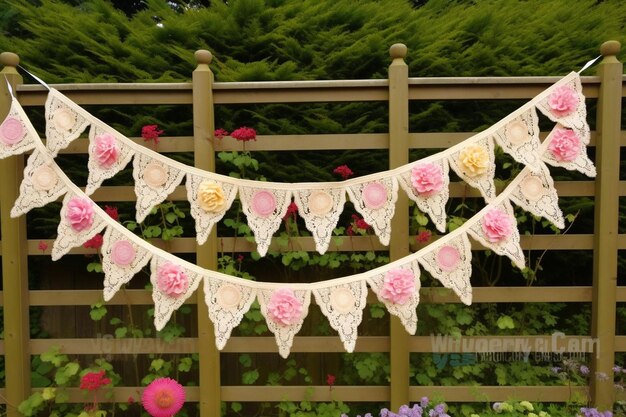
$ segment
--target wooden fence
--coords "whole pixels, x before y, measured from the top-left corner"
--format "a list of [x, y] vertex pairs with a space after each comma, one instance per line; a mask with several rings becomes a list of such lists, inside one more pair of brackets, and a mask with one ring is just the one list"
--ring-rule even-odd
[[[161, 141], [160, 152], [194, 152], [196, 166], [206, 170], [215, 170], [214, 128], [213, 107], [228, 104], [367, 102], [389, 102], [389, 134], [334, 135], [267, 135], [245, 145], [247, 150], [291, 150], [389, 149], [390, 168], [407, 163], [410, 148], [446, 148], [472, 135], [467, 132], [445, 133], [409, 132], [409, 100], [479, 100], [530, 99], [556, 81], [558, 77], [494, 78], [408, 78], [405, 45], [397, 44], [390, 48], [391, 60], [388, 80], [260, 82], [215, 83], [209, 65], [213, 56], [207, 51], [196, 51], [197, 66], [189, 83], [143, 84], [67, 84], [54, 86], [80, 105], [168, 104], [193, 106], [193, 137], [178, 137]], [[626, 91], [621, 63], [616, 58], [621, 44], [611, 40], [600, 47], [603, 58], [596, 75], [582, 78], [586, 97], [598, 100], [596, 131], [591, 133], [599, 175], [595, 181], [556, 181], [559, 196], [588, 196], [596, 198], [594, 234], [522, 237], [522, 249], [594, 250], [593, 286], [474, 288], [474, 303], [500, 303], [553, 302], [592, 303], [592, 334], [560, 338], [560, 347], [567, 346], [567, 341], [596, 337], [602, 354], [593, 356], [592, 370], [612, 375], [615, 352], [626, 352], [626, 334], [616, 334], [616, 302], [626, 302], [626, 287], [617, 287], [617, 251], [626, 249], [626, 235], [618, 235], [618, 198], [626, 196], [626, 181], [619, 180], [620, 146], [626, 146], [626, 134], [621, 131], [621, 103]], [[21, 156], [0, 161], [1, 244], [3, 288], [1, 299], [4, 310], [4, 340], [0, 346], [6, 365], [6, 386], [0, 393], [10, 416], [18, 416], [14, 407], [30, 394], [30, 357], [58, 345], [67, 354], [103, 354], [102, 339], [29, 339], [29, 306], [87, 306], [102, 300], [100, 290], [29, 290], [28, 285], [28, 256], [40, 256], [37, 240], [27, 240], [25, 216], [12, 220], [8, 214], [18, 194], [25, 158]], [[430, 336], [408, 336], [397, 319], [392, 318], [389, 336], [361, 336], [355, 350], [362, 352], [389, 352], [391, 363], [391, 380], [389, 386], [334, 386], [333, 397], [345, 401], [387, 401], [394, 408], [427, 395], [441, 395], [449, 402], [495, 401], [513, 397], [537, 401], [564, 402], [572, 395], [567, 386], [412, 386], [409, 382], [409, 355], [413, 352], [432, 352]], [[171, 345], [149, 338], [129, 345], [125, 339], [106, 340], [106, 353], [199, 353], [199, 386], [186, 388], [189, 401], [199, 401], [201, 416], [219, 416], [221, 401], [263, 401], [302, 400], [306, 386], [222, 386], [220, 379], [220, 353], [215, 348], [213, 332], [200, 287], [197, 296], [197, 337], [176, 339]], [[214, 231], [206, 245], [198, 246], [192, 238], [176, 238], [167, 247], [174, 253], [197, 253], [197, 264], [208, 269], [217, 269], [218, 239], [220, 251], [252, 252], [253, 246], [244, 240], [217, 236]], [[25, 85], [16, 68], [19, 60], [13, 53], [0, 54], [1, 72], [14, 87], [23, 106], [43, 106], [47, 92], [39, 85]], [[393, 235], [389, 250], [392, 260], [406, 255], [410, 252], [408, 216], [396, 215], [392, 222]], [[292, 352], [343, 352], [338, 337], [314, 337], [296, 336]], [[273, 337], [231, 337], [224, 352], [276, 352]], [[576, 387], [579, 392], [590, 390], [595, 405], [608, 408], [616, 400], [612, 382], [597, 380], [589, 387]], [[93, 195], [95, 201], [134, 201], [132, 187], [103, 187]], [[152, 305], [148, 290], [124, 290], [108, 304]], [[452, 293], [422, 289], [422, 299], [432, 303], [459, 302]], [[371, 240], [357, 237], [333, 250], [347, 251], [371, 248]], [[116, 387], [111, 401], [125, 401], [138, 387]], [[331, 400], [327, 385], [313, 386], [312, 401]], [[5, 86], [0, 82], [0, 116], [7, 114], [10, 98]], [[86, 153], [86, 141], [75, 141], [64, 153]], [[518, 336], [534, 346], [538, 339], [549, 344], [553, 336]], [[300, 236], [295, 243], [306, 250], [313, 250], [313, 239]], [[224, 139], [220, 150], [241, 150], [241, 143]], [[184, 187], [178, 187], [171, 199], [185, 200]], [[451, 196], [459, 196], [464, 186], [452, 183]], [[71, 391], [71, 401], [83, 401], [77, 388]], [[397, 206], [407, 206], [407, 197], [401, 192]], [[76, 248], [72, 253], [85, 253], [84, 248]], [[378, 244], [375, 250], [388, 250]]]

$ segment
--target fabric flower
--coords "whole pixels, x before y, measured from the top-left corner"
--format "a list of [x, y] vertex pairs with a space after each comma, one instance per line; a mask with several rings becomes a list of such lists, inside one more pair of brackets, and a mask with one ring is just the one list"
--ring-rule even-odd
[[212, 181], [204, 181], [198, 186], [197, 200], [200, 207], [207, 212], [219, 212], [224, 208], [226, 201], [222, 187], [218, 184]]
[[80, 232], [91, 227], [94, 221], [94, 210], [91, 201], [85, 198], [74, 197], [67, 203], [67, 210], [65, 214], [66, 219], [74, 230]]
[[247, 141], [256, 140], [256, 132], [253, 128], [245, 127], [247, 126], [243, 126], [233, 131], [230, 136], [238, 141], [247, 142]]
[[141, 135], [145, 142], [153, 141], [156, 146], [159, 142], [159, 136], [165, 132], [159, 129], [157, 124], [153, 125], [146, 125], [142, 127]]
[[187, 290], [189, 286], [189, 281], [187, 276], [179, 265], [173, 263], [168, 261], [164, 263], [158, 268], [157, 275], [157, 282], [159, 290], [171, 297], [178, 297], [184, 294]]
[[382, 298], [393, 303], [403, 305], [409, 300], [415, 291], [415, 280], [413, 272], [407, 269], [397, 268], [388, 271], [385, 275], [382, 288], [380, 294]]
[[552, 113], [557, 117], [563, 117], [568, 115], [575, 111], [579, 102], [579, 98], [576, 92], [570, 86], [560, 86], [553, 91], [548, 98], [548, 104]]
[[112, 134], [107, 133], [105, 134], [95, 136], [94, 156], [99, 165], [104, 168], [109, 168], [118, 160], [120, 149], [116, 139]]
[[464, 174], [470, 177], [476, 177], [484, 174], [488, 171], [490, 160], [488, 151], [484, 146], [478, 145], [470, 145], [460, 151], [458, 162]]
[[320, 217], [325, 215], [330, 212], [333, 207], [333, 199], [331, 195], [324, 191], [320, 190], [317, 190], [312, 192], [309, 198], [308, 207], [309, 211], [313, 214]]
[[45, 165], [41, 165], [32, 172], [31, 179], [34, 188], [39, 191], [47, 191], [51, 190], [55, 187], [58, 182], [58, 177], [54, 169], [49, 166]]
[[556, 128], [552, 134], [549, 146], [550, 151], [558, 161], [574, 161], [578, 156], [581, 149], [581, 144], [580, 140], [574, 131], [569, 129]]
[[424, 196], [431, 196], [439, 192], [443, 186], [443, 171], [439, 165], [432, 163], [421, 163], [412, 168], [411, 173], [411, 184], [418, 193]]
[[2, 142], [6, 145], [13, 145], [19, 143], [24, 137], [25, 132], [24, 128], [22, 124], [17, 118], [11, 117], [7, 117], [0, 125], [0, 142]]
[[482, 229], [489, 242], [496, 243], [506, 239], [512, 233], [513, 225], [510, 216], [502, 210], [497, 208], [493, 208], [486, 213], [481, 221]]
[[300, 319], [302, 315], [302, 302], [297, 298], [292, 290], [287, 288], [280, 288], [273, 293], [267, 307], [267, 311], [269, 318], [279, 325], [288, 326], [297, 323]]
[[97, 234], [83, 244], [84, 249], [85, 248], [92, 248], [97, 250], [98, 249], [103, 246], [103, 238], [102, 234]]
[[387, 188], [382, 184], [378, 182], [373, 182], [368, 184], [363, 188], [362, 193], [362, 197], [363, 201], [368, 208], [373, 209], [378, 209], [384, 206], [388, 199], [389, 194]]
[[345, 180], [354, 175], [353, 171], [346, 165], [342, 165], [337, 167], [332, 172], [339, 175]]
[[144, 409], [153, 417], [172, 417], [181, 409], [185, 401], [185, 392], [181, 384], [170, 378], [157, 378], [148, 385], [144, 390], [141, 397]]
[[221, 128], [214, 130], [214, 137], [217, 139], [221, 139], [224, 137], [229, 135], [229, 132], [222, 128]]
[[98, 372], [89, 372], [82, 376], [80, 383], [80, 389], [91, 391], [97, 390], [101, 387], [107, 385], [111, 383], [111, 379], [105, 377], [105, 370], [102, 370]]
[[133, 245], [129, 241], [125, 240], [118, 240], [111, 245], [111, 250], [110, 254], [112, 262], [118, 266], [123, 267], [130, 265], [134, 260], [136, 256], [136, 251]]
[[105, 205], [105, 211], [112, 219], [116, 221], [119, 219], [118, 208], [114, 206]]

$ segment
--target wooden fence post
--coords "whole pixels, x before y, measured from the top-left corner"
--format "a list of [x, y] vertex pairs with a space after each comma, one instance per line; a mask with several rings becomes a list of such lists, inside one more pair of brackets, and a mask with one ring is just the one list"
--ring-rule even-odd
[[[599, 92], [597, 118], [596, 165], [598, 169], [595, 192], [595, 214], [592, 311], [592, 337], [597, 338], [592, 359], [591, 397], [594, 405], [601, 409], [611, 409], [615, 400], [615, 392], [613, 380], [613, 369], [615, 359], [616, 309], [619, 197], [616, 191], [619, 187], [622, 74], [623, 65], [615, 58], [620, 49], [620, 43], [616, 41], [608, 41], [601, 45], [602, 61], [599, 66], [598, 73], [601, 83]], [[607, 375], [607, 379], [594, 377], [599, 372]]]
[[[198, 66], [193, 72], [192, 80], [193, 94], [194, 157], [195, 167], [208, 171], [215, 171], [215, 157], [213, 135], [214, 129], [213, 88], [213, 74], [209, 67], [213, 55], [207, 50], [197, 50], [195, 56]], [[220, 377], [220, 355], [215, 344], [214, 329], [208, 315], [208, 310], [204, 298], [204, 290], [202, 285], [198, 288], [197, 297], [198, 332], [199, 371], [200, 401], [200, 416], [205, 417], [215, 417], [221, 415]], [[205, 244], [197, 246], [197, 265], [212, 270], [217, 270], [217, 240], [216, 231], [214, 227]]]
[[[408, 90], [408, 67], [404, 61], [407, 54], [407, 47], [403, 44], [393, 44], [390, 49], [390, 55], [393, 60], [389, 68], [389, 168], [393, 169], [408, 163], [409, 147]], [[398, 318], [391, 315], [390, 346], [390, 361], [391, 373], [390, 380], [391, 402], [391, 410], [397, 410], [401, 405], [409, 403], [409, 336]], [[409, 231], [408, 198], [405, 193], [399, 191], [396, 206], [396, 211], [391, 223], [392, 233], [390, 243], [390, 260], [394, 261], [409, 254]]]
[[[29, 305], [26, 226], [25, 215], [15, 219], [10, 219], [10, 211], [19, 194], [19, 187], [22, 179], [24, 166], [24, 157], [19, 154], [0, 161], [0, 177], [2, 181], [0, 188], [0, 221], [2, 233], [2, 259], [4, 310], [4, 332], [7, 417], [20, 417], [16, 407], [30, 395]], [[4, 119], [10, 110], [11, 98], [5, 79], [9, 81], [14, 91], [23, 81], [16, 68], [19, 63], [19, 57], [14, 53], [4, 52], [0, 55], [0, 64], [4, 67], [0, 72], [0, 121]]]

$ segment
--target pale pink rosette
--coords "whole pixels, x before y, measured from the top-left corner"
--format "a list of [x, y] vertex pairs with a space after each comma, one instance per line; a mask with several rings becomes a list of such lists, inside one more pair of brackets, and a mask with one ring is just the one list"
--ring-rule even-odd
[[0, 141], [7, 145], [14, 145], [20, 142], [24, 137], [25, 132], [22, 124], [17, 118], [11, 117], [7, 117], [0, 126]]
[[189, 279], [180, 266], [168, 261], [159, 266], [157, 273], [157, 283], [160, 291], [171, 297], [178, 297], [185, 294], [189, 286]]
[[438, 193], [443, 187], [444, 180], [443, 177], [443, 171], [439, 165], [432, 163], [421, 163], [412, 168], [411, 173], [411, 183], [414, 188], [420, 195], [428, 197]]
[[553, 91], [548, 98], [548, 104], [552, 113], [557, 117], [565, 117], [575, 111], [579, 103], [579, 97], [575, 90], [568, 86], [560, 86]]
[[579, 138], [573, 130], [560, 128], [556, 128], [552, 134], [549, 146], [549, 150], [558, 161], [563, 162], [569, 162], [574, 160], [579, 156], [581, 149], [581, 142]]
[[302, 315], [302, 303], [295, 295], [292, 289], [284, 288], [280, 288], [273, 293], [267, 307], [267, 313], [269, 318], [276, 323], [283, 326], [287, 326], [298, 323]]
[[260, 190], [253, 194], [252, 201], [252, 208], [255, 214], [262, 217], [267, 217], [275, 211], [276, 207], [276, 201], [274, 196], [270, 191]]
[[94, 209], [92, 203], [89, 199], [77, 197], [73, 197], [68, 203], [65, 215], [66, 219], [74, 231], [80, 232], [91, 227], [94, 221]]
[[382, 287], [380, 291], [380, 296], [384, 299], [393, 303], [403, 305], [411, 298], [415, 291], [415, 278], [413, 272], [409, 270], [401, 268], [397, 268], [388, 271], [385, 275]]
[[511, 218], [507, 213], [500, 209], [496, 208], [491, 208], [483, 217], [481, 223], [482, 229], [486, 237], [489, 242], [496, 243], [507, 239], [511, 235], [513, 228], [513, 223]]
[[94, 140], [95, 144], [94, 149], [94, 156], [99, 165], [103, 168], [109, 168], [117, 161], [120, 152], [120, 148], [114, 135], [107, 133], [101, 135], [95, 136]]
[[39, 191], [48, 191], [54, 188], [58, 182], [58, 178], [56, 172], [50, 167], [46, 165], [41, 165], [32, 172], [31, 179], [34, 188]]
[[136, 256], [136, 251], [133, 245], [129, 241], [125, 240], [121, 240], [113, 243], [111, 250], [111, 259], [114, 264], [121, 267], [125, 267], [131, 264], [134, 260]]
[[448, 272], [454, 271], [460, 263], [460, 254], [457, 248], [450, 245], [446, 245], [441, 247], [437, 253], [436, 258], [437, 264], [443, 271]]
[[383, 207], [387, 201], [388, 197], [388, 191], [386, 187], [382, 184], [378, 182], [373, 182], [368, 184], [363, 188], [362, 195], [363, 200], [366, 206], [371, 209], [377, 209]]

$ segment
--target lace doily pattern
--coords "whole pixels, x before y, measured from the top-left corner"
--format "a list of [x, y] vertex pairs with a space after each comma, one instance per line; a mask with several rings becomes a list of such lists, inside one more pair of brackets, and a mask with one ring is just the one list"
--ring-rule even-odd
[[280, 189], [269, 189], [245, 186], [239, 186], [239, 194], [243, 211], [257, 243], [257, 251], [261, 256], [265, 256], [270, 245], [272, 236], [279, 228], [283, 218], [286, 213], [291, 200], [291, 191]]
[[20, 193], [10, 213], [11, 217], [17, 217], [28, 212], [35, 207], [42, 207], [51, 202], [55, 201], [67, 191], [65, 184], [58, 176], [55, 165], [49, 161], [49, 158], [36, 148], [28, 159], [27, 164], [24, 170], [24, 177], [20, 185]]
[[[205, 177], [188, 173], [186, 179], [187, 200], [190, 202], [191, 214], [195, 221], [196, 237], [198, 244], [203, 244], [207, 239], [212, 229], [213, 225], [220, 221], [231, 206], [237, 194], [237, 186], [233, 184], [205, 178]], [[206, 197], [211, 199], [211, 201], [205, 201], [204, 209], [199, 200], [204, 196], [198, 194], [201, 186], [204, 182], [213, 184], [221, 190], [221, 194], [215, 193]]]
[[415, 335], [418, 320], [416, 310], [420, 300], [419, 289], [420, 291], [420, 271], [418, 263], [415, 260], [400, 267], [408, 270], [414, 275], [415, 290], [409, 299], [403, 304], [395, 303], [381, 296], [384, 285], [385, 273], [376, 274], [367, 278], [367, 282], [376, 294], [379, 301], [385, 305], [389, 313], [398, 317], [408, 333]]
[[203, 276], [186, 268], [181, 267], [188, 280], [188, 285], [185, 292], [177, 296], [171, 296], [162, 291], [158, 282], [158, 275], [159, 267], [169, 261], [154, 254], [151, 260], [151, 283], [153, 287], [152, 292], [152, 297], [154, 304], [154, 324], [157, 331], [161, 331], [170, 319], [172, 314], [190, 297], [197, 288], [203, 278]]
[[398, 183], [394, 176], [387, 176], [375, 181], [365, 182], [348, 186], [347, 189], [348, 194], [357, 212], [361, 214], [363, 218], [372, 228], [382, 244], [386, 246], [389, 244], [391, 233], [391, 221], [395, 212], [395, 204], [397, 200], [398, 188]]
[[[135, 153], [131, 147], [127, 146], [121, 135], [114, 130], [94, 123], [91, 127], [89, 135], [89, 142], [88, 152], [89, 156], [88, 163], [88, 176], [85, 194], [90, 195], [97, 190], [106, 179], [110, 179], [127, 166]], [[95, 137], [108, 134], [113, 136], [119, 149], [119, 154], [114, 162], [108, 166], [103, 166], [99, 163], [95, 154]]]
[[[520, 269], [525, 268], [525, 259], [520, 244], [520, 237], [513, 208], [508, 199], [499, 204], [487, 207], [480, 212], [477, 216], [478, 221], [469, 228], [468, 233], [483, 245], [491, 249], [497, 254], [502, 256], [506, 256]], [[501, 210], [508, 216], [512, 226], [509, 235], [496, 241], [488, 237], [484, 229], [483, 224], [486, 215], [495, 208]]]
[[440, 191], [431, 195], [422, 195], [412, 186], [412, 168], [401, 173], [398, 177], [400, 185], [410, 199], [414, 201], [422, 212], [427, 213], [435, 226], [440, 232], [444, 233], [446, 229], [446, 217], [445, 206], [449, 198], [449, 166], [447, 160], [443, 159], [430, 162], [440, 167], [442, 174], [443, 184]]
[[134, 242], [122, 233], [117, 230], [113, 227], [107, 227], [103, 237], [103, 245], [101, 250], [102, 258], [102, 265], [105, 276], [103, 293], [104, 301], [109, 301], [118, 292], [122, 285], [127, 284], [141, 269], [147, 265], [152, 256], [152, 253]]
[[45, 106], [46, 128], [46, 146], [52, 155], [56, 156], [59, 151], [67, 147], [73, 141], [78, 138], [91, 122], [83, 115], [81, 110], [78, 106], [55, 89], [50, 89]]
[[[71, 192], [67, 192], [64, 199], [60, 214], [60, 221], [57, 230], [57, 237], [54, 242], [51, 252], [51, 257], [53, 261], [58, 260], [73, 248], [81, 245], [94, 236], [102, 231], [106, 226], [106, 222], [94, 211], [92, 223], [87, 227], [79, 231], [75, 230], [70, 224], [67, 219], [66, 214], [68, 210], [68, 203], [74, 198], [78, 198], [87, 199]], [[96, 205], [91, 200], [89, 204]]]
[[[494, 199], [496, 195], [496, 191], [494, 182], [495, 168], [494, 143], [491, 137], [483, 137], [478, 140], [472, 142], [467, 146], [480, 147], [485, 148], [486, 154], [486, 160], [469, 161], [465, 165], [461, 163], [461, 158], [465, 149], [462, 149], [449, 155], [448, 160], [451, 167], [461, 179], [471, 186], [478, 189], [485, 200], [488, 202]], [[472, 173], [468, 169], [469, 162], [479, 164], [483, 168]]]
[[288, 358], [295, 335], [299, 332], [308, 313], [308, 309], [310, 304], [311, 294], [309, 290], [294, 290], [295, 297], [299, 300], [302, 306], [302, 313], [297, 321], [288, 325], [281, 325], [270, 318], [268, 314], [267, 307], [274, 292], [274, 289], [259, 289], [257, 296], [259, 303], [261, 312], [265, 318], [269, 330], [274, 334], [280, 355], [284, 358]]
[[319, 306], [323, 314], [327, 317], [332, 328], [337, 331], [346, 351], [350, 353], [354, 351], [355, 346], [358, 335], [357, 329], [362, 320], [363, 310], [366, 304], [367, 292], [366, 280], [361, 280], [348, 283], [338, 284], [320, 288], [312, 289], [316, 302]]
[[563, 127], [557, 124], [546, 139], [546, 148], [542, 156], [542, 160], [546, 163], [552, 166], [562, 167], [571, 171], [577, 171], [589, 177], [595, 177], [597, 173], [595, 165], [592, 162], [587, 155], [587, 148], [582, 141], [576, 146], [576, 156], [570, 160], [565, 160], [557, 156], [549, 149], [551, 143], [555, 138], [559, 131], [563, 131]]
[[539, 150], [541, 143], [539, 136], [540, 130], [538, 124], [538, 119], [535, 108], [532, 107], [518, 117], [510, 121], [505, 125], [497, 130], [494, 135], [497, 143], [510, 155], [518, 162], [523, 164], [536, 171], [540, 163], [539, 154]]
[[9, 112], [0, 125], [0, 160], [13, 155], [22, 154], [35, 148], [35, 139], [36, 133], [28, 121], [28, 119], [23, 110], [15, 98], [13, 98]]
[[232, 330], [239, 325], [244, 315], [248, 312], [256, 297], [256, 289], [250, 286], [242, 285], [240, 283], [223, 280], [209, 276], [204, 279], [204, 287], [205, 301], [208, 308], [209, 319], [214, 323], [214, 329], [216, 345], [219, 350], [222, 350], [230, 337]]
[[516, 205], [533, 214], [544, 218], [548, 220], [558, 228], [563, 229], [565, 226], [563, 214], [558, 204], [558, 195], [554, 186], [554, 182], [546, 165], [541, 162], [537, 171], [524, 170], [520, 175], [520, 180], [508, 196]]
[[298, 189], [294, 191], [294, 200], [298, 208], [298, 212], [305, 221], [306, 228], [312, 233], [316, 246], [316, 250], [321, 254], [324, 254], [328, 248], [332, 238], [332, 234], [338, 222], [346, 200], [344, 188], [328, 188], [323, 190], [317, 189]]
[[136, 216], [137, 222], [142, 222], [154, 207], [164, 201], [182, 181], [185, 175], [184, 171], [178, 169], [168, 165], [163, 161], [155, 160], [148, 155], [140, 153], [133, 158], [133, 176], [135, 183], [134, 189], [137, 197], [136, 206]]
[[472, 257], [471, 248], [471, 244], [466, 233], [461, 233], [459, 236], [441, 243], [432, 244], [430, 249], [426, 253], [418, 258], [419, 263], [436, 279], [445, 287], [454, 291], [463, 303], [470, 306], [472, 302], [472, 289], [470, 279], [472, 271], [471, 262]]

